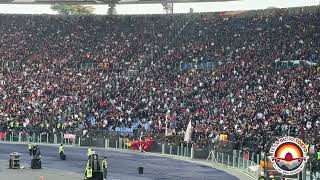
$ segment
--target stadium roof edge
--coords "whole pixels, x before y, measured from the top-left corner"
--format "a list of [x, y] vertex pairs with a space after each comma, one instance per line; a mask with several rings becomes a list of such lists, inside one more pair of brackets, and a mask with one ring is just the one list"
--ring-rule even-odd
[[[1, 1], [0, 4], [53, 4], [58, 3], [77, 4], [107, 4], [106, 0], [9, 0], [5, 1]], [[206, 2], [225, 2], [238, 1], [242, 1], [240, 0], [169, 0], [166, 2], [173, 3], [187, 3]], [[162, 0], [120, 0], [119, 4], [149, 4], [160, 3], [164, 1]]]
[[[279, 3], [278, 0], [266, 0], [259, 3], [252, 3], [256, 0], [238, 0], [240, 1], [217, 2], [185, 2], [173, 3], [172, 14], [183, 14], [192, 12], [194, 13], [213, 12], [240, 11], [257, 10], [275, 8], [284, 8], [303, 7], [314, 6], [319, 7], [319, 0], [284, 0]], [[167, 14], [164, 9], [163, 5], [160, 3], [133, 3], [127, 4], [121, 3], [116, 6], [116, 15], [140, 15], [163, 14]], [[5, 4], [0, 4], [0, 14], [58, 14], [58, 12], [52, 9], [52, 4], [16, 4], [9, 3]], [[87, 4], [85, 3], [81, 5], [88, 6], [92, 6], [94, 10], [93, 14], [102, 15], [107, 14], [108, 4]]]

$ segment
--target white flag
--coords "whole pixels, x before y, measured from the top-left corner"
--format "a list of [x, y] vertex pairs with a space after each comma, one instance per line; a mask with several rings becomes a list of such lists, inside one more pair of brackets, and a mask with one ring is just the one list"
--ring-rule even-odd
[[191, 120], [190, 120], [185, 133], [184, 140], [186, 142], [190, 142], [191, 140], [192, 133], [192, 129]]

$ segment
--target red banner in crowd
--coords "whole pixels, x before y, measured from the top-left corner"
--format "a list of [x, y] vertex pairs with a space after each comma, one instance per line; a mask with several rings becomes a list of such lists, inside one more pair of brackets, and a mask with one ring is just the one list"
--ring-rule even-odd
[[248, 161], [249, 159], [249, 152], [247, 151], [245, 151], [243, 157], [244, 155], [244, 160]]
[[151, 139], [146, 139], [143, 141], [134, 141], [130, 143], [128, 143], [132, 150], [139, 150], [141, 146], [141, 148], [142, 150], [148, 152], [146, 151], [150, 151], [151, 148], [155, 141]]
[[5, 132], [0, 132], [0, 140], [4, 140], [5, 138]]

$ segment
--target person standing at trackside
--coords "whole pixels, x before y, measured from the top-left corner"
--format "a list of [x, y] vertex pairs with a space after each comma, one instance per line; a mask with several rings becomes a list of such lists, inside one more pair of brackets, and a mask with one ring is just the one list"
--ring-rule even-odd
[[92, 170], [92, 166], [90, 162], [91, 161], [88, 161], [86, 167], [85, 176], [85, 180], [92, 180], [93, 175], [92, 172], [93, 174]]
[[64, 154], [64, 147], [62, 143], [59, 148], [59, 154], [62, 155]]
[[88, 155], [89, 156], [93, 154], [93, 150], [91, 146], [90, 148], [88, 148], [87, 156]]
[[29, 142], [28, 146], [29, 152], [30, 157], [32, 154], [33, 146], [32, 142]]
[[315, 174], [318, 174], [319, 176], [320, 170], [320, 152], [319, 147], [316, 153], [316, 159], [314, 163], [315, 163]]
[[317, 151], [316, 156], [316, 158], [319, 162], [320, 160], [320, 151]]
[[104, 180], [107, 180], [107, 174], [108, 166], [108, 162], [106, 158], [105, 156], [102, 162], [102, 167]]

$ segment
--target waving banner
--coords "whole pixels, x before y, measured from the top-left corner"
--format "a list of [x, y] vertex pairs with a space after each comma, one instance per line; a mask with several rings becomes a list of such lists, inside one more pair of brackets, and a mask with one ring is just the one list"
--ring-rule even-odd
[[133, 150], [139, 150], [140, 148], [140, 146], [142, 150], [147, 152], [150, 151], [150, 150], [152, 146], [155, 142], [153, 139], [146, 139], [143, 141], [138, 141], [140, 140], [129, 142], [127, 145]]
[[0, 140], [4, 140], [5, 138], [5, 132], [0, 132]]

